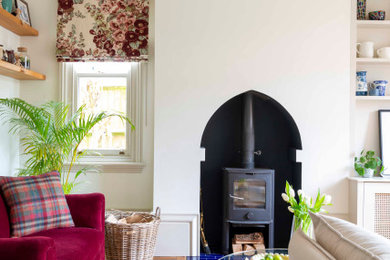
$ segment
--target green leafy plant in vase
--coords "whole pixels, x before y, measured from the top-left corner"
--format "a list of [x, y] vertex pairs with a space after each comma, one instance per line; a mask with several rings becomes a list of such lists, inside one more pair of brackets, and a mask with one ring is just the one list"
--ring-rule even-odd
[[373, 177], [376, 173], [379, 174], [383, 171], [384, 167], [383, 167], [381, 159], [377, 156], [375, 156], [375, 152], [370, 150], [368, 151], [364, 154], [364, 150], [362, 150], [360, 154], [360, 157], [355, 157], [354, 160], [354, 168], [355, 170], [358, 174], [360, 176], [370, 178], [368, 177]]
[[289, 204], [288, 209], [290, 212], [294, 214], [294, 219], [293, 228], [295, 232], [300, 227], [304, 233], [311, 237], [312, 237], [310, 228], [312, 224], [312, 221], [309, 212], [315, 213], [324, 212], [328, 212], [321, 207], [325, 206], [331, 206], [331, 196], [326, 194], [321, 194], [319, 189], [316, 198], [313, 202], [313, 198], [309, 196], [302, 190], [298, 190], [298, 202], [295, 197], [295, 192], [292, 186], [286, 181], [285, 193], [280, 194], [285, 202], [286, 201]]
[[[131, 121], [123, 115], [118, 113], [101, 112], [93, 115], [85, 112], [85, 106], [81, 106], [73, 115], [70, 115], [70, 107], [60, 102], [50, 102], [38, 107], [30, 104], [23, 100], [16, 98], [11, 99], [0, 99], [0, 119], [10, 125], [10, 133], [20, 135], [21, 144], [24, 149], [24, 154], [27, 158], [24, 167], [19, 170], [19, 175], [26, 176], [38, 175], [55, 170], [61, 174], [61, 180], [65, 195], [69, 194], [78, 183], [77, 179], [81, 174], [85, 174], [90, 167], [86, 167], [78, 171], [72, 176], [72, 168], [82, 157], [86, 155], [86, 151], [79, 151], [80, 145], [89, 134], [94, 127], [101, 122], [111, 117], [117, 117], [134, 127]], [[69, 166], [64, 167], [65, 163], [69, 163]]]

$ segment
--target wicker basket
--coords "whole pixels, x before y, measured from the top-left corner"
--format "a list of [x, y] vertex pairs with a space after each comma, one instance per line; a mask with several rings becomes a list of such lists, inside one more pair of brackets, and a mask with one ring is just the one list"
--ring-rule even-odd
[[157, 208], [155, 215], [148, 213], [128, 212], [115, 210], [106, 212], [106, 216], [112, 214], [118, 219], [126, 218], [128, 219], [132, 219], [137, 222], [141, 220], [146, 221], [143, 223], [121, 224], [105, 222], [105, 250], [107, 260], [152, 260], [153, 258], [155, 248], [157, 233], [160, 222], [160, 208]]

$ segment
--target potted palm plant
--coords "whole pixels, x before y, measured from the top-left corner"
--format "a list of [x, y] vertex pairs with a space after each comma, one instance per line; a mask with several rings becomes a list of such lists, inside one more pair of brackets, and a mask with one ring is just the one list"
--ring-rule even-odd
[[[113, 117], [117, 117], [134, 127], [131, 121], [123, 115], [118, 113], [110, 113], [104, 111], [94, 115], [89, 115], [85, 113], [85, 107], [81, 106], [73, 115], [70, 115], [70, 107], [60, 102], [49, 102], [41, 106], [34, 106], [21, 99], [14, 98], [12, 99], [0, 99], [0, 119], [6, 122], [10, 125], [10, 133], [15, 134], [20, 134], [21, 138], [21, 144], [27, 159], [23, 168], [19, 170], [19, 175], [39, 175], [54, 170], [59, 172], [61, 176], [61, 181], [65, 194], [71, 193], [77, 183], [77, 179], [81, 174], [85, 174], [88, 168], [84, 168], [76, 172], [73, 178], [71, 175], [74, 164], [87, 154], [85, 151], [79, 151], [79, 146], [85, 138], [91, 131], [94, 126], [108, 118]], [[64, 163], [69, 163], [69, 167], [64, 167]]]
[[355, 157], [354, 160], [354, 168], [355, 170], [359, 175], [360, 176], [368, 178], [373, 177], [375, 173], [379, 174], [383, 171], [384, 167], [383, 168], [382, 162], [380, 158], [376, 156], [374, 151], [367, 151], [364, 155], [364, 150], [362, 150], [360, 154], [360, 157]]

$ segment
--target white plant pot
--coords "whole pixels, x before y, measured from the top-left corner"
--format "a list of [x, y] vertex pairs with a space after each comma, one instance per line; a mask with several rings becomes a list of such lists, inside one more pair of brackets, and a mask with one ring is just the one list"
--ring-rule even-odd
[[372, 178], [374, 175], [374, 170], [372, 169], [365, 169], [365, 172], [363, 176], [365, 178]]

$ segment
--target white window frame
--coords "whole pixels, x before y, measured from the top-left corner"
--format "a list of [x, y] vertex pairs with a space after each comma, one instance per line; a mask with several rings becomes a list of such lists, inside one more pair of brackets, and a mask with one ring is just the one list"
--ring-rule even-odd
[[[60, 87], [61, 101], [70, 105], [72, 114], [77, 110], [77, 91], [78, 79], [81, 77], [127, 77], [127, 115], [132, 121], [136, 128], [132, 132], [129, 125], [126, 126], [126, 134], [131, 136], [126, 138], [127, 146], [127, 150], [124, 155], [118, 153], [114, 154], [112, 150], [99, 156], [85, 155], [79, 165], [80, 167], [84, 167], [89, 164], [103, 166], [103, 171], [123, 172], [121, 170], [127, 172], [129, 167], [134, 169], [135, 171], [140, 170], [145, 166], [142, 160], [142, 144], [143, 122], [142, 118], [144, 107], [144, 96], [146, 84], [146, 63], [142, 62], [134, 62], [130, 63], [131, 69], [126, 73], [101, 73], [77, 73], [74, 68], [74, 63], [69, 62], [67, 63], [60, 63]], [[90, 150], [92, 151], [103, 152], [100, 150]]]

